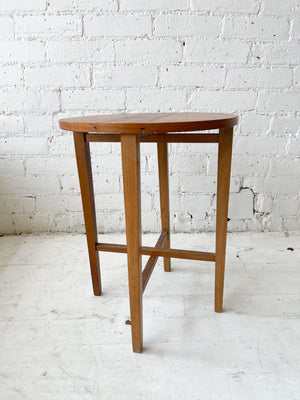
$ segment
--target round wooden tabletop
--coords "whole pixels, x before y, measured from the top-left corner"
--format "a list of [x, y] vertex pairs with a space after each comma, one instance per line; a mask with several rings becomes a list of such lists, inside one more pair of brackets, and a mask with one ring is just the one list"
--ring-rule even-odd
[[124, 114], [100, 115], [63, 119], [59, 121], [61, 129], [77, 132], [90, 132], [123, 133], [156, 133], [179, 132], [208, 130], [232, 127], [237, 124], [238, 117], [232, 114], [210, 113], [188, 112], [180, 113], [146, 113]]

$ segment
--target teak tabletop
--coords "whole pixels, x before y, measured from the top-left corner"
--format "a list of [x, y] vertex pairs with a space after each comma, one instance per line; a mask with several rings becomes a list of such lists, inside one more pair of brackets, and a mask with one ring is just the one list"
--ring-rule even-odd
[[122, 134], [131, 133], [156, 133], [179, 132], [208, 130], [232, 127], [237, 124], [238, 117], [230, 114], [203, 113], [183, 112], [181, 113], [146, 113], [128, 114], [106, 115], [99, 115], [82, 117], [65, 119], [60, 120], [60, 127], [64, 130], [86, 132], [95, 132], [118, 133]]
[[[131, 320], [126, 322], [131, 325], [133, 352], [143, 352], [143, 329], [142, 296], [159, 256], [164, 258], [164, 271], [171, 271], [170, 258], [181, 258], [215, 263], [215, 311], [222, 312], [225, 263], [227, 223], [232, 148], [233, 128], [239, 119], [236, 115], [224, 114], [183, 112], [181, 113], [155, 113], [133, 114], [101, 115], [64, 119], [60, 120], [60, 128], [73, 131], [83, 210], [94, 294], [99, 297], [102, 293], [99, 257], [100, 251], [127, 253], [130, 306]], [[168, 153], [168, 143], [214, 143], [218, 145], [218, 164], [216, 218], [216, 241], [215, 252], [194, 251], [171, 248], [170, 237]], [[90, 147], [90, 142], [121, 142], [121, 148], [126, 230], [126, 245], [98, 242]], [[159, 184], [161, 219], [161, 233], [154, 247], [142, 246], [141, 239], [140, 142], [157, 142]], [[142, 269], [142, 255], [148, 255], [149, 259], [144, 269]], [[199, 132], [204, 130], [219, 130], [213, 133]]]

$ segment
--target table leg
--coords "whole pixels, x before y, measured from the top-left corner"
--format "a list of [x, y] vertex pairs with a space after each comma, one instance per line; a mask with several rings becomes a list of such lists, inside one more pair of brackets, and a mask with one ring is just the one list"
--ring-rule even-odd
[[126, 228], [127, 250], [129, 289], [131, 320], [132, 343], [134, 352], [141, 353], [143, 346], [143, 327], [142, 304], [142, 269], [140, 249], [141, 243], [141, 220], [140, 189], [140, 144], [138, 135], [134, 134], [123, 134], [121, 138], [122, 164], [123, 174], [124, 196]]
[[[157, 142], [158, 162], [159, 182], [160, 198], [161, 220], [161, 227], [162, 231], [167, 231], [168, 235], [164, 245], [164, 248], [170, 249], [170, 234], [169, 211], [169, 187], [168, 164], [168, 144], [163, 142]], [[170, 258], [164, 257], [164, 271], [171, 271], [171, 267]]]
[[216, 250], [215, 273], [215, 312], [222, 312], [224, 281], [225, 262], [226, 244], [227, 228], [228, 208], [230, 181], [231, 162], [232, 146], [233, 128], [223, 128], [219, 130], [218, 168], [217, 189], [217, 204], [216, 227]]
[[89, 143], [85, 141], [85, 133], [81, 132], [73, 132], [74, 140], [78, 171], [81, 193], [87, 240], [92, 280], [94, 295], [98, 296], [101, 295], [101, 283], [99, 257], [97, 250], [96, 252], [97, 234], [96, 217], [95, 206], [93, 184], [91, 164]]

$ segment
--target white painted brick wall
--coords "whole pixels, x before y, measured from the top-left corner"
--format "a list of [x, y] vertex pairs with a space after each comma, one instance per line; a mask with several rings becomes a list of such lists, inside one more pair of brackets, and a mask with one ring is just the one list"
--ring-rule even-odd
[[[241, 121], [235, 131], [229, 216], [229, 230], [300, 230], [299, 176], [300, 172], [299, 115], [300, 93], [300, 3], [296, 0], [81, 0], [0, 0], [0, 233], [56, 231], [84, 231], [79, 186], [71, 133], [60, 131], [58, 124], [59, 118], [110, 112], [182, 111], [237, 112]], [[177, 231], [214, 230], [216, 206], [217, 145], [171, 144], [169, 148], [171, 225]], [[120, 144], [92, 144], [92, 158], [99, 232], [124, 230], [124, 217], [120, 149]], [[160, 230], [156, 145], [144, 143], [141, 147], [141, 159], [143, 228], [146, 232]]]
[[48, 37], [52, 37], [64, 35], [66, 37], [80, 36], [82, 32], [81, 23], [81, 16], [56, 15], [50, 16], [15, 16], [15, 32], [17, 38], [27, 37], [32, 38]]

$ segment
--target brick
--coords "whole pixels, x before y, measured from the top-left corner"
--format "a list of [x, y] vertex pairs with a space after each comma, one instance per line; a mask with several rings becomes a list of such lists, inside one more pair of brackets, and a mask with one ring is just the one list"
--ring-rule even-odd
[[28, 1], [18, 0], [13, 0], [5, 1], [7, 0], [2, 0], [0, 3], [0, 11], [12, 12], [15, 11], [38, 11], [45, 10], [46, 8], [46, 0], [32, 0]]
[[257, 111], [268, 112], [289, 112], [298, 111], [299, 107], [299, 92], [289, 92], [271, 93], [260, 93], [257, 106]]
[[242, 154], [253, 154], [272, 155], [276, 155], [285, 154], [287, 151], [288, 142], [288, 138], [284, 137], [272, 137], [246, 136], [237, 136], [234, 141], [233, 147], [233, 151], [235, 155]]
[[1, 213], [5, 213], [10, 214], [34, 212], [35, 210], [35, 198], [32, 196], [13, 198], [12, 196], [6, 195], [8, 196], [0, 196], [0, 207]]
[[229, 69], [226, 78], [226, 88], [269, 88], [286, 88], [291, 86], [292, 80], [292, 70], [288, 68], [272, 68], [257, 67], [253, 68], [233, 68]]
[[10, 134], [17, 134], [22, 133], [24, 132], [24, 128], [23, 117], [19, 115], [10, 115], [8, 116], [0, 115], [0, 132], [5, 135]]
[[48, 10], [53, 11], [71, 11], [69, 10], [76, 11], [97, 11], [95, 12], [104, 11], [117, 11], [118, 7], [117, 0], [51, 0], [50, 4], [48, 4]]
[[228, 212], [228, 218], [233, 219], [253, 219], [253, 212], [254, 198], [253, 191], [249, 189], [243, 189], [236, 193], [230, 193], [229, 199]]
[[1, 213], [21, 213], [25, 212], [26, 213], [35, 211], [35, 199], [33, 196], [13, 198], [12, 196], [7, 195], [5, 196], [0, 196], [0, 207]]
[[106, 176], [115, 175], [115, 174], [120, 175], [122, 171], [121, 157], [109, 154], [104, 154], [100, 157], [93, 157], [92, 160], [92, 167], [96, 174], [98, 174]]
[[22, 155], [27, 154], [48, 154], [49, 151], [47, 138], [41, 138], [33, 137], [29, 138], [25, 137], [9, 137], [7, 138], [1, 138], [0, 140], [2, 152], [5, 154], [18, 154]]
[[15, 233], [15, 224], [14, 226], [12, 215], [5, 214], [1, 213], [1, 207], [0, 209], [0, 234], [11, 234]]
[[[104, 176], [94, 175], [94, 193], [97, 194], [104, 193], [108, 194], [115, 193], [119, 193], [120, 190], [119, 179], [118, 175]], [[63, 195], [64, 194], [70, 195], [79, 194], [80, 192], [79, 182], [77, 176], [73, 175], [71, 176], [64, 176], [60, 179], [62, 191]]]
[[[92, 159], [97, 163], [99, 162], [99, 158], [100, 158], [104, 155], [111, 154], [112, 152], [112, 147], [113, 143], [105, 142], [101, 143], [97, 143], [96, 146], [92, 146], [91, 149]], [[120, 147], [120, 142], [119, 145]]]
[[165, 90], [151, 89], [145, 90], [127, 90], [127, 111], [139, 111], [146, 110], [150, 112], [156, 112], [160, 111], [164, 112], [173, 111], [179, 111], [187, 107], [186, 93], [183, 91], [179, 91], [164, 89]]
[[295, 69], [294, 80], [293, 86], [298, 89], [300, 88], [300, 67], [298, 67]]
[[[143, 154], [147, 154], [151, 156], [151, 155], [156, 154], [157, 148], [157, 144], [155, 143], [141, 143], [141, 153]], [[119, 146], [120, 152], [121, 150], [121, 146]], [[113, 153], [115, 154], [114, 151]], [[121, 156], [121, 151], [120, 154]], [[149, 157], [148, 158], [149, 160]]]
[[[110, 211], [106, 210], [100, 211], [102, 210], [98, 211], [96, 215], [97, 221], [98, 232], [103, 233], [108, 233], [115, 232], [119, 233], [125, 231], [125, 217], [124, 213], [120, 210], [116, 210]], [[115, 229], [118, 225], [119, 229]]]
[[[232, 167], [231, 169], [233, 178], [239, 176], [243, 177], [247, 175], [256, 176], [258, 173], [264, 176], [268, 172], [270, 163], [270, 158], [268, 154], [261, 155], [262, 152], [266, 153], [266, 150], [261, 149], [260, 151], [257, 151], [258, 155], [253, 151], [253, 145], [248, 153], [246, 158], [245, 155], [239, 155], [240, 153], [245, 154], [247, 151], [246, 147], [248, 143], [246, 138], [237, 143], [238, 138], [234, 138], [234, 150], [232, 160]], [[216, 173], [217, 169], [217, 159], [215, 163], [210, 163], [209, 168], [209, 174]], [[255, 145], [257, 138], [256, 136], [252, 141]], [[236, 147], [241, 149], [237, 152], [235, 151]]]
[[57, 157], [59, 155], [64, 156], [68, 156], [72, 155], [72, 157], [75, 153], [73, 140], [72, 133], [70, 132], [63, 131], [63, 135], [52, 137], [49, 142], [50, 150], [50, 154]]
[[54, 62], [79, 62], [83, 63], [98, 62], [105, 62], [114, 61], [114, 49], [112, 41], [95, 41], [97, 42], [89, 41], [50, 41], [47, 45], [47, 57], [49, 61]]
[[173, 14], [169, 15], [160, 15], [155, 18], [155, 23], [154, 36], [181, 36], [186, 37], [190, 36], [211, 37], [218, 37], [221, 31], [222, 22], [222, 18], [217, 16], [208, 16], [210, 17], [199, 15], [188, 15]]
[[69, 175], [76, 175], [77, 171], [75, 156], [73, 157], [61, 157], [43, 158], [39, 155], [38, 157], [31, 158], [27, 157], [25, 162], [26, 168], [26, 175], [54, 176]]
[[23, 103], [22, 94], [20, 97], [20, 92], [18, 91], [2, 91], [0, 94], [0, 108], [3, 112], [8, 114], [14, 112], [21, 112], [23, 109]]
[[20, 62], [21, 59], [23, 63], [30, 62], [34, 62], [43, 61], [45, 58], [45, 50], [43, 42], [33, 41], [12, 41], [8, 42], [0, 42], [0, 63], [11, 62]]
[[267, 193], [274, 193], [274, 188], [276, 188], [276, 195], [299, 195], [299, 181], [298, 177], [291, 177], [288, 179], [282, 179], [282, 177], [266, 177], [264, 181], [264, 192]]
[[66, 196], [62, 196], [58, 194], [57, 195], [53, 195], [41, 196], [40, 195], [36, 196], [36, 212], [38, 213], [42, 213], [46, 211], [53, 214], [58, 214], [66, 212]]
[[171, 152], [172, 155], [186, 154], [187, 155], [217, 155], [217, 149], [218, 151], [217, 145], [210, 143], [211, 144], [206, 143], [196, 144], [197, 143], [190, 144], [186, 144], [180, 143], [182, 144], [178, 144], [174, 145], [174, 147]]
[[33, 115], [27, 114], [24, 118], [25, 129], [25, 133], [28, 135], [44, 136], [44, 134], [49, 134], [50, 131], [51, 133], [52, 127], [52, 116], [43, 114], [44, 115]]
[[100, 210], [123, 210], [124, 208], [124, 198], [123, 193], [115, 193], [111, 194], [105, 194], [97, 195], [95, 198], [95, 202], [97, 205], [97, 209]]
[[125, 94], [123, 90], [71, 90], [67, 91], [62, 91], [62, 104], [63, 108], [68, 109], [80, 109], [99, 110], [100, 113], [104, 110], [114, 110], [123, 109], [125, 105]]
[[257, 95], [254, 91], [249, 91], [245, 92], [241, 91], [198, 91], [194, 92], [191, 98], [191, 107], [196, 110], [200, 109], [204, 111], [221, 111], [232, 112], [249, 111], [254, 109], [256, 101]]
[[3, 191], [3, 193], [17, 195], [17, 194], [26, 195], [31, 195], [33, 196], [41, 193], [48, 194], [55, 193], [59, 193], [60, 188], [58, 179], [53, 177], [47, 177], [47, 179], [40, 177], [12, 177], [8, 180], [5, 178], [0, 178], [0, 185]]
[[254, 208], [256, 212], [270, 212], [270, 210], [272, 209], [274, 198], [273, 200], [272, 196], [263, 194], [263, 195], [256, 194], [254, 197]]
[[195, 156], [171, 155], [169, 158], [169, 165], [170, 173], [174, 174], [179, 173], [183, 175], [197, 175], [201, 174], [205, 175], [207, 173], [208, 161], [207, 156]]
[[253, 39], [276, 40], [288, 39], [289, 27], [289, 21], [285, 18], [259, 17], [250, 17], [229, 17], [225, 19], [224, 30], [224, 37], [232, 39], [233, 38], [241, 39], [242, 38], [249, 39]]
[[[141, 195], [141, 209], [143, 214], [146, 211], [151, 211], [153, 208], [153, 195], [148, 193], [142, 192]], [[123, 201], [123, 205], [124, 203], [124, 194], [122, 192]]]
[[55, 232], [70, 232], [85, 233], [84, 221], [82, 212], [78, 212], [66, 213], [66, 212], [61, 215], [59, 214], [55, 216], [54, 217], [52, 223], [52, 227], [51, 229]]
[[45, 213], [21, 213], [13, 215], [13, 222], [15, 226], [15, 230], [17, 234], [20, 233], [27, 233], [46, 232], [50, 232], [50, 221], [49, 214]]
[[22, 73], [21, 67], [18, 65], [8, 65], [0, 67], [0, 87], [16, 86], [20, 86], [23, 84]]
[[299, 212], [298, 215], [291, 217], [284, 217], [282, 223], [279, 228], [280, 229], [284, 228], [284, 231], [293, 231], [298, 232], [298, 230], [300, 225], [300, 221]]
[[272, 119], [271, 125], [270, 132], [277, 134], [284, 134], [289, 133], [296, 134], [299, 129], [300, 125], [300, 117], [293, 116], [289, 115], [288, 116], [274, 115]]
[[187, 62], [218, 63], [228, 63], [226, 64], [242, 63], [246, 62], [250, 50], [250, 46], [248, 43], [240, 42], [223, 42], [219, 40], [202, 40], [188, 39], [184, 48], [183, 57], [183, 61]]
[[160, 230], [160, 225], [158, 213], [153, 210], [151, 211], [147, 211], [143, 212], [141, 224], [143, 232], [147, 233], [148, 232], [159, 232]]
[[[60, 130], [60, 136], [55, 136], [50, 139], [50, 154], [54, 156], [74, 156], [75, 152], [72, 132], [68, 132]], [[98, 161], [96, 156], [101, 156], [105, 154], [111, 153], [111, 143], [98, 143], [91, 146], [91, 156], [93, 163]], [[74, 162], [75, 164], [75, 159]]]
[[81, 196], [79, 195], [68, 196], [64, 195], [50, 195], [46, 196], [36, 196], [36, 212], [43, 212], [46, 210], [54, 215], [66, 213], [70, 211], [75, 212], [82, 212], [82, 207]]
[[65, 66], [59, 66], [53, 65], [51, 66], [25, 67], [24, 75], [25, 79], [25, 82], [28, 87], [38, 87], [40, 86], [53, 88], [64, 87], [86, 87], [90, 86], [90, 71], [89, 67], [85, 66], [75, 66], [71, 65]]
[[95, 87], [121, 87], [141, 87], [156, 86], [157, 78], [157, 67], [140, 66], [94, 66], [94, 83]]
[[54, 91], [47, 91], [47, 92], [43, 90], [39, 91], [29, 90], [24, 93], [24, 111], [27, 113], [52, 113], [60, 109], [58, 92]]
[[290, 155], [294, 155], [299, 156], [300, 152], [300, 139], [298, 136], [297, 138], [293, 138], [290, 142], [288, 148], [288, 154]]
[[75, 196], [66, 196], [65, 201], [65, 210], [63, 210], [67, 212], [69, 211], [73, 211], [71, 212], [77, 211], [82, 212], [82, 203], [81, 196], [79, 195]]
[[300, 158], [292, 157], [280, 157], [280, 160], [276, 158], [271, 159], [270, 166], [270, 175], [273, 176], [281, 176], [285, 177], [290, 176], [299, 176], [300, 174]]
[[221, 67], [201, 66], [179, 66], [170, 65], [162, 67], [160, 82], [163, 86], [185, 87], [189, 87], [220, 88], [224, 86], [225, 74], [225, 68]]
[[190, 175], [183, 178], [179, 175], [173, 175], [172, 178], [172, 192], [175, 194], [182, 193], [193, 193], [212, 194], [216, 193], [217, 186], [217, 182], [216, 177], [207, 176], [199, 175]]
[[254, 44], [252, 50], [255, 61], [261, 63], [269, 65], [279, 65], [283, 64], [290, 65], [296, 65], [300, 63], [300, 44], [288, 44], [290, 43], [278, 44], [266, 43], [264, 44]]
[[116, 51], [116, 60], [119, 62], [132, 62], [133, 59], [136, 62], [151, 63], [153, 64], [169, 62], [178, 62], [181, 60], [182, 48], [182, 44], [174, 40], [144, 40], [139, 39], [132, 41], [120, 41], [115, 43]]
[[263, 115], [259, 115], [255, 113], [244, 113], [241, 117], [241, 130], [243, 134], [248, 133], [263, 134], [263, 135], [267, 133], [268, 132], [270, 128], [271, 118], [270, 116]]
[[14, 23], [13, 18], [4, 16], [1, 16], [0, 19], [0, 34], [1, 40], [5, 40], [10, 39], [14, 37]]
[[101, 36], [112, 36], [116, 37], [123, 36], [130, 36], [139, 37], [149, 35], [151, 34], [151, 16], [124, 15], [120, 15], [91, 16], [84, 17], [84, 32], [86, 36], [94, 37]]
[[[151, 195], [154, 195], [155, 199], [159, 198], [157, 197], [159, 193], [158, 178], [158, 174], [151, 174], [148, 172], [145, 174], [141, 173], [141, 192], [143, 193], [147, 193]], [[120, 178], [122, 191], [123, 190], [123, 186], [122, 175]]]
[[300, 18], [296, 19], [294, 19], [292, 25], [292, 37], [296, 39], [300, 39]]
[[16, 31], [16, 35], [21, 37], [26, 36], [39, 38], [44, 36], [49, 37], [55, 36], [59, 35], [65, 37], [69, 37], [81, 35], [82, 28], [81, 25], [81, 16], [62, 15], [48, 16], [15, 16]]
[[280, 0], [262, 0], [261, 9], [261, 11], [260, 11], [262, 15], [272, 15], [276, 16], [280, 15], [289, 16], [298, 16], [300, 15], [300, 11], [299, 2], [296, 0], [291, 0], [284, 2]]
[[0, 158], [0, 167], [1, 175], [5, 176], [9, 175], [16, 176], [24, 176], [24, 169], [23, 162], [20, 160], [9, 160], [4, 158]]
[[171, 0], [173, 1], [165, 0], [153, 0], [150, 2], [146, 2], [142, 0], [120, 0], [120, 11], [151, 11], [149, 10], [157, 11], [175, 11], [188, 10], [189, 6], [189, 0]]
[[281, 216], [292, 216], [299, 215], [300, 211], [300, 202], [298, 197], [298, 199], [294, 197], [292, 198], [286, 198], [286, 196], [281, 196], [274, 199], [273, 204], [272, 211], [274, 214], [278, 214]]
[[[176, 232], [187, 232], [189, 233], [193, 231], [193, 219], [195, 215], [195, 213], [192, 214], [188, 212], [176, 212], [171, 220], [171, 229]], [[201, 220], [205, 218], [204, 217], [203, 214]], [[203, 228], [203, 226], [201, 223], [201, 227]]]
[[198, 194], [185, 194], [181, 195], [171, 196], [170, 201], [170, 208], [175, 212], [184, 212], [190, 215], [191, 218], [194, 212], [199, 212], [203, 214], [203, 220], [206, 212], [210, 209], [211, 205], [211, 201], [212, 197], [210, 195]]
[[191, 0], [191, 9], [198, 11], [207, 11], [213, 13], [219, 13], [223, 14], [224, 12], [245, 13], [257, 13], [259, 9], [259, 0], [215, 0], [212, 2], [209, 0]]

